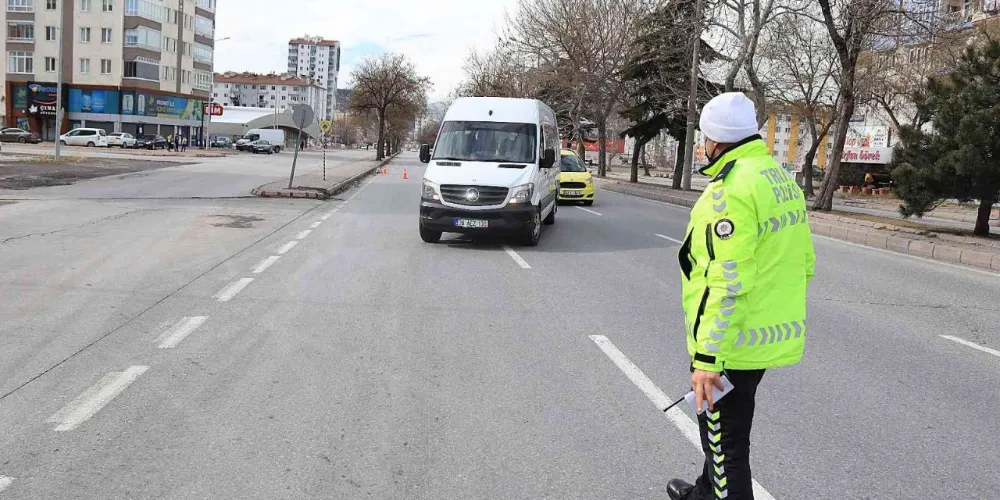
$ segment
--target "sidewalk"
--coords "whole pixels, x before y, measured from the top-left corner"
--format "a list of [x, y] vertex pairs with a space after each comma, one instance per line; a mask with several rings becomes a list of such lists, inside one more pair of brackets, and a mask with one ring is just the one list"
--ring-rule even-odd
[[351, 187], [354, 183], [390, 162], [395, 156], [391, 156], [379, 161], [373, 160], [366, 160], [350, 163], [340, 163], [327, 166], [325, 181], [322, 173], [305, 174], [294, 178], [293, 187], [289, 190], [287, 179], [272, 182], [261, 186], [252, 190], [252, 194], [263, 197], [276, 197], [322, 199], [327, 199]]
[[[930, 224], [924, 224], [908, 221], [906, 226], [885, 222], [875, 222], [839, 213], [829, 213], [809, 211], [810, 227], [815, 234], [891, 251], [951, 263], [960, 264], [1000, 272], [1000, 238], [989, 239], [952, 234]], [[682, 191], [670, 189], [669, 183], [647, 182], [635, 184], [609, 177], [608, 179], [595, 178], [598, 188], [610, 191], [687, 207], [692, 207], [700, 195], [701, 191]], [[920, 228], [909, 227], [915, 225]]]

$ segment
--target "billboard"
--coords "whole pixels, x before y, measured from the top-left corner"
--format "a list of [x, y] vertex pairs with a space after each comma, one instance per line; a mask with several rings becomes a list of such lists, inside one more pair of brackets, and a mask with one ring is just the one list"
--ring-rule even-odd
[[57, 92], [57, 88], [56, 84], [46, 84], [34, 82], [27, 83], [27, 101], [25, 109], [28, 115], [33, 116], [50, 116], [54, 117], [56, 114]]
[[200, 121], [202, 117], [202, 111], [203, 101], [199, 99], [190, 99], [182, 97], [171, 96], [142, 91], [123, 91], [121, 98], [121, 114], [150, 117]]
[[857, 127], [853, 126], [848, 129], [845, 145], [845, 148], [889, 148], [889, 134], [888, 127], [880, 126], [873, 126]]
[[872, 148], [867, 147], [863, 148], [845, 148], [842, 157], [842, 162], [876, 164], [887, 164], [891, 162], [893, 150], [892, 148]]
[[82, 89], [73, 88], [69, 90], [69, 101], [68, 112], [85, 113], [117, 114], [119, 107], [119, 94], [116, 90]]

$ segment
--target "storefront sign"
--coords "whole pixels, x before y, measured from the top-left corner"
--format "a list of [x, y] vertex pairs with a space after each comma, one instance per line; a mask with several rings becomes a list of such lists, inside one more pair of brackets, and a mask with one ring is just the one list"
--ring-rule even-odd
[[845, 148], [842, 158], [842, 162], [877, 164], [886, 164], [891, 163], [893, 148]]
[[33, 116], [56, 116], [57, 92], [57, 86], [54, 84], [43, 84], [34, 82], [30, 82], [27, 86], [27, 97], [26, 110], [28, 115]]
[[117, 114], [119, 107], [119, 96], [118, 91], [112, 90], [88, 89], [74, 89], [69, 90], [69, 112], [86, 113]]
[[868, 127], [852, 127], [849, 128], [845, 143], [845, 148], [889, 148], [889, 135], [887, 127], [876, 126]]
[[129, 115], [199, 121], [202, 119], [202, 109], [203, 101], [180, 97], [149, 93], [142, 91], [129, 91], [122, 94], [121, 113], [125, 115]]

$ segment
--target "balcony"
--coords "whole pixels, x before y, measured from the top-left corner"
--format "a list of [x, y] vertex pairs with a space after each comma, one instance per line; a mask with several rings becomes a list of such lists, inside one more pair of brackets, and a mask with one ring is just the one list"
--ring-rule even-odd
[[7, 32], [6, 41], [10, 43], [34, 43], [35, 39], [34, 32], [34, 21], [9, 21], [7, 27]]

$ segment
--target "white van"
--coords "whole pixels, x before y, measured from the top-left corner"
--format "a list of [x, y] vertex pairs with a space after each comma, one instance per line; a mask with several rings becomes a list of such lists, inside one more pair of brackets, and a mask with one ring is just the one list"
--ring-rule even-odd
[[76, 128], [62, 135], [59, 140], [63, 145], [76, 146], [99, 147], [109, 147], [107, 131], [97, 128]]
[[251, 145], [254, 141], [261, 140], [265, 140], [274, 146], [274, 152], [278, 154], [285, 145], [285, 131], [281, 129], [251, 129], [246, 132], [244, 136], [236, 142], [236, 150], [242, 150], [251, 151]]
[[477, 233], [498, 231], [513, 233], [524, 245], [535, 246], [539, 240], [542, 223], [551, 224], [555, 222], [559, 176], [560, 140], [555, 113], [539, 100], [481, 97], [456, 99], [445, 114], [432, 154], [429, 143], [420, 147], [420, 161], [429, 164], [424, 175], [420, 209], [420, 235], [424, 242], [434, 243], [440, 240], [442, 232]]

